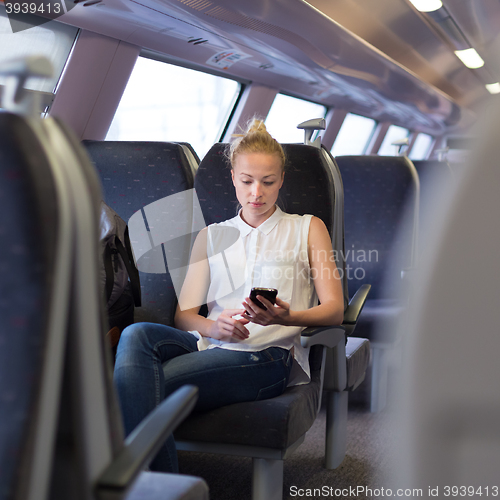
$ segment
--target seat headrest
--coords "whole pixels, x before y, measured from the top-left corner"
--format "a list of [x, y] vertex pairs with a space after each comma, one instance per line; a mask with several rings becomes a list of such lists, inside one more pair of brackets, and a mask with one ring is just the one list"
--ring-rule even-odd
[[[295, 214], [312, 214], [322, 219], [331, 233], [332, 232], [334, 195], [332, 174], [321, 150], [315, 147], [299, 144], [284, 144], [283, 148], [287, 159], [284, 182], [277, 203], [285, 212]], [[238, 203], [231, 177], [231, 168], [224, 152], [227, 144], [217, 143], [210, 150], [202, 160], [195, 177], [195, 187], [205, 219], [207, 224], [224, 221], [235, 216], [238, 210]]]

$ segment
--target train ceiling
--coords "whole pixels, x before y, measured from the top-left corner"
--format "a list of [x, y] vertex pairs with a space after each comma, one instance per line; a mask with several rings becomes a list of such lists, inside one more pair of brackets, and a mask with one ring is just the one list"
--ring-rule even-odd
[[[476, 47], [486, 61], [487, 69], [471, 70], [464, 67], [452, 51], [455, 41], [439, 23], [428, 14], [420, 13], [406, 0], [174, 0], [83, 0], [58, 20], [153, 50], [172, 58], [189, 62], [195, 67], [223, 73], [235, 78], [256, 82], [331, 106], [347, 107], [352, 111], [434, 134], [445, 133], [468, 127], [487, 100], [492, 98], [486, 90], [484, 80], [495, 78], [494, 43], [500, 23], [500, 3], [496, 0], [444, 0], [447, 10], [467, 42]], [[229, 51], [236, 56], [225, 67], [217, 63], [217, 55]]]

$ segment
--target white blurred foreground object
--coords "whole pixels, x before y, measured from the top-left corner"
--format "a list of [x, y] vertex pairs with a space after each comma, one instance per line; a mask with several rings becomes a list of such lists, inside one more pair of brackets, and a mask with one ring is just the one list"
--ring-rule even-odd
[[496, 103], [481, 128], [476, 151], [452, 193], [434, 207], [432, 228], [421, 235], [425, 250], [420, 259], [420, 272], [414, 287], [415, 291], [409, 315], [409, 329], [404, 361], [402, 392], [397, 407], [402, 428], [402, 437], [398, 445], [394, 487], [422, 489], [421, 498], [452, 496], [454, 491], [475, 497], [498, 495], [500, 486], [499, 466], [500, 462], [500, 331], [500, 252], [500, 179], [498, 130], [500, 126], [500, 103]]

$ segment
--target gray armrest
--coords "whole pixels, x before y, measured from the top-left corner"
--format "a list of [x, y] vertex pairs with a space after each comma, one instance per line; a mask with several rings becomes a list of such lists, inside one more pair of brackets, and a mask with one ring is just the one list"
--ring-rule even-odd
[[145, 468], [154, 457], [167, 438], [187, 416], [195, 405], [198, 395], [198, 387], [186, 385], [176, 391], [164, 401], [142, 421], [126, 439], [123, 448], [98, 479], [96, 487], [98, 492], [125, 490], [129, 487], [138, 474]]
[[329, 347], [335, 347], [341, 340], [345, 341], [345, 331], [344, 326], [338, 325], [336, 326], [331, 326], [309, 327], [301, 332], [301, 343], [303, 347], [310, 347], [314, 345], [323, 345]]
[[354, 330], [369, 291], [372, 285], [366, 284], [361, 286], [351, 300], [344, 314], [344, 320], [342, 325], [322, 327], [311, 327], [307, 328], [301, 332], [301, 342], [302, 346], [307, 347], [320, 344], [329, 348], [326, 359], [325, 388], [328, 390], [341, 391], [345, 389], [347, 381], [345, 345], [346, 339], [346, 333], [349, 334]]
[[342, 325], [308, 327], [301, 332], [301, 343], [304, 347], [308, 347], [320, 344], [332, 348], [336, 346], [341, 338], [345, 338], [345, 333], [351, 333], [356, 325], [360, 313], [364, 305], [371, 286], [372, 285], [366, 284], [359, 288], [349, 303], [344, 314], [344, 319]]

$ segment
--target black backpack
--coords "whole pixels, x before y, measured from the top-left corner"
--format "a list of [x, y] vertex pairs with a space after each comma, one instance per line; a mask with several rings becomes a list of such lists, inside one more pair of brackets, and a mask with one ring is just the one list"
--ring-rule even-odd
[[141, 307], [141, 293], [139, 276], [130, 242], [127, 224], [118, 214], [105, 203], [101, 201], [100, 238], [102, 253], [101, 284], [107, 308], [109, 327], [108, 335], [113, 348], [118, 341], [121, 331], [128, 325], [133, 323], [134, 306]]

